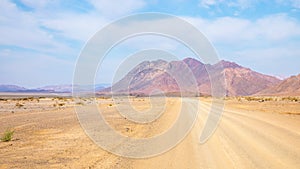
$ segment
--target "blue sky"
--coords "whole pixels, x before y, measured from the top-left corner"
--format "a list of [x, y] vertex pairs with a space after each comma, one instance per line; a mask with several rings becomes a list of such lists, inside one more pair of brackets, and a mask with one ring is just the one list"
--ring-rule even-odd
[[[259, 72], [283, 78], [300, 73], [300, 0], [276, 0], [272, 1], [264, 0], [233, 0], [229, 1], [221, 0], [193, 0], [189, 1], [177, 0], [170, 1], [148, 0], [86, 0], [82, 1], [78, 0], [73, 1], [45, 0], [36, 1], [28, 0], [0, 0], [0, 84], [15, 84], [27, 87], [37, 87], [52, 84], [72, 84], [73, 73], [78, 55], [90, 37], [104, 26], [121, 17], [142, 12], [161, 12], [178, 16], [192, 24], [205, 34], [215, 47], [221, 59], [232, 61]], [[191, 53], [184, 49], [180, 45], [160, 37], [152, 37], [148, 36], [129, 40], [111, 52], [97, 74], [96, 83], [110, 83], [118, 66], [125, 57], [136, 50], [154, 47], [166, 50], [181, 58], [189, 56], [193, 57]]]

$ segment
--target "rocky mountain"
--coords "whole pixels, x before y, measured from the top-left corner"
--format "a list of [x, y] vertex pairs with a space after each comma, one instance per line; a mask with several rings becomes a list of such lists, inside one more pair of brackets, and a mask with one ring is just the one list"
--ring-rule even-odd
[[[242, 67], [242, 66], [224, 66], [224, 70], [226, 83], [227, 94], [231, 96], [240, 96], [251, 95], [267, 88], [277, 84], [281, 82], [281, 80], [271, 76], [262, 74], [251, 70], [252, 69]], [[230, 63], [232, 64], [234, 65], [234, 63]], [[224, 60], [223, 63], [225, 62]]]
[[270, 87], [257, 93], [256, 95], [271, 96], [300, 96], [300, 74], [296, 76], [292, 76], [286, 79], [280, 83], [276, 85]]
[[[221, 84], [222, 86], [226, 86], [226, 95], [230, 96], [245, 95], [251, 95], [281, 82], [282, 81], [274, 77], [262, 74], [243, 67], [235, 63], [226, 61], [221, 61], [213, 65], [208, 64], [204, 64], [197, 60], [192, 58], [187, 58], [183, 60], [167, 62], [163, 60], [151, 61], [145, 61], [141, 63], [134, 68], [124, 77], [118, 82], [113, 85], [112, 88], [107, 88], [101, 91], [100, 93], [112, 91], [112, 92], [120, 94], [142, 94], [148, 95], [156, 91], [161, 91], [167, 93], [180, 93], [180, 91], [191, 93], [195, 93], [195, 89], [203, 95], [211, 95], [211, 80], [213, 80], [215, 84]], [[226, 85], [222, 84], [220, 80], [223, 75], [225, 77]]]

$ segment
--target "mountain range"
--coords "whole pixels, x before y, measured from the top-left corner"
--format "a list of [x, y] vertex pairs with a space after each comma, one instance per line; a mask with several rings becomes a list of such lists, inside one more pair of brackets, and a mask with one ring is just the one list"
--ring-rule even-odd
[[[34, 88], [29, 89], [29, 88], [22, 87], [15, 85], [0, 85], [0, 92], [18, 92], [37, 93], [71, 93], [72, 91], [73, 85], [69, 84], [71, 85], [51, 85], [42, 87]], [[104, 84], [99, 84], [84, 86], [74, 85], [74, 88], [78, 89], [76, 90], [92, 92], [95, 91], [93, 90], [97, 91], [101, 90], [111, 85], [106, 84], [102, 83]], [[89, 91], [92, 90], [94, 91]]]
[[[168, 62], [163, 60], [149, 61], [144, 61], [135, 67], [119, 81], [111, 87], [101, 90], [98, 94], [105, 94], [112, 92], [116, 94], [143, 95], [149, 95], [153, 94], [153, 91], [160, 91], [166, 94], [174, 94], [182, 92], [182, 87], [187, 92], [191, 92], [195, 91], [201, 95], [211, 95], [211, 79], [216, 84], [220, 83], [225, 88], [226, 96], [235, 96], [264, 95], [300, 95], [300, 93], [294, 91], [300, 91], [299, 76], [294, 76], [285, 80], [281, 80], [275, 77], [263, 74], [241, 66], [233, 62], [225, 61], [223, 60], [215, 64], [205, 64], [193, 58], [187, 58], [183, 60]], [[225, 84], [222, 84], [222, 76], [225, 80]], [[191, 85], [194, 89], [190, 89]]]
[[292, 76], [284, 80], [280, 83], [276, 85], [261, 91], [256, 94], [257, 95], [261, 95], [278, 96], [300, 96], [300, 74], [296, 76]]
[[[142, 95], [161, 94], [162, 92], [167, 95], [176, 95], [186, 93], [193, 95], [212, 95], [212, 81], [220, 87], [225, 89], [225, 94], [228, 96], [248, 96], [252, 95], [263, 96], [300, 96], [300, 74], [296, 76], [292, 76], [284, 80], [281, 80], [275, 77], [263, 74], [244, 67], [233, 62], [225, 61], [223, 60], [215, 64], [205, 64], [193, 58], [186, 58], [182, 60], [168, 62], [163, 60], [149, 61], [145, 61], [139, 64], [132, 69], [120, 80], [110, 87], [108, 84], [101, 84], [85, 86], [74, 86], [79, 90], [92, 93], [91, 88], [101, 95], [109, 95], [112, 91], [114, 94], [125, 95]], [[26, 88], [14, 85], [0, 85], [0, 92], [30, 92], [53, 93], [72, 93], [72, 85], [54, 85], [31, 89]]]

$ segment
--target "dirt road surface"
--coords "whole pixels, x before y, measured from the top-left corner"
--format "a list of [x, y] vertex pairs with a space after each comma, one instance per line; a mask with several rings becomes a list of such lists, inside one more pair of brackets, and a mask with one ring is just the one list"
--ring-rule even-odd
[[[171, 150], [155, 157], [142, 159], [136, 159], [121, 157], [105, 151], [96, 145], [85, 133], [78, 121], [75, 111], [73, 106], [83, 106], [91, 103], [90, 99], [84, 99], [80, 102], [76, 102], [70, 98], [65, 99], [57, 98], [42, 98], [25, 100], [11, 99], [1, 99], [0, 104], [0, 132], [3, 133], [8, 127], [16, 130], [12, 142], [0, 142], [0, 168], [87, 168], [158, 169], [192, 169], [235, 168], [239, 169], [246, 168], [272, 168], [285, 169], [292, 168], [296, 169], [300, 168], [300, 102], [271, 101], [262, 103], [258, 102], [239, 101], [235, 99], [225, 100], [225, 109], [217, 129], [208, 141], [203, 144], [199, 144], [199, 138], [211, 106], [210, 99], [200, 99], [198, 119], [191, 131], [184, 140]], [[116, 106], [124, 104], [122, 98], [113, 102], [111, 99], [96, 99], [108, 123], [121, 134], [131, 137], [142, 138], [148, 138], [164, 132], [169, 129], [178, 117], [181, 104], [179, 98], [168, 98], [164, 114], [157, 120], [149, 124], [137, 124], [129, 121], [117, 113]], [[151, 107], [147, 98], [133, 98], [131, 105], [138, 110], [143, 110]]]

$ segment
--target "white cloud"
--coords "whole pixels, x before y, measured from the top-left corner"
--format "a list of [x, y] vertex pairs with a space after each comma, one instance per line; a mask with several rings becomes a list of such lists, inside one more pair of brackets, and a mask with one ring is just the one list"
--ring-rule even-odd
[[276, 0], [276, 3], [280, 5], [291, 6], [294, 8], [300, 9], [300, 0]]
[[[141, 0], [131, 0], [125, 1], [117, 0], [111, 1], [97, 0], [91, 0], [90, 2], [96, 9], [91, 9], [86, 13], [82, 13], [75, 11], [57, 11], [53, 13], [51, 9], [55, 10], [60, 6], [60, 2], [57, 0], [42, 0], [37, 2], [33, 2], [28, 0], [23, 0], [21, 2], [35, 10], [28, 12], [20, 10], [15, 4], [7, 0], [0, 1], [0, 9], [1, 13], [0, 18], [1, 25], [0, 30], [0, 45], [12, 45], [37, 50], [41, 49], [51, 51], [57, 51], [57, 49], [69, 51], [68, 47], [69, 46], [57, 38], [62, 38], [70, 40], [76, 40], [82, 43], [86, 41], [97, 31], [106, 24], [108, 23], [109, 18], [124, 15], [141, 8], [145, 5], [145, 2]], [[53, 30], [54, 31], [42, 29], [42, 27]]]
[[[233, 7], [238, 8], [242, 10], [247, 9], [253, 7], [257, 6], [255, 5], [259, 5], [262, 3], [266, 4], [271, 3], [273, 3], [273, 2], [267, 0], [226, 0], [228, 1], [222, 0], [200, 0], [199, 3], [199, 5], [200, 7], [209, 8], [213, 6], [217, 6], [224, 5], [228, 7]], [[275, 3], [280, 6], [289, 6], [298, 9], [300, 9], [300, 0], [277, 0], [274, 2]]]
[[113, 0], [109, 1], [105, 0], [88, 0], [94, 6], [95, 10], [91, 10], [87, 13], [63, 13], [57, 14], [56, 18], [43, 18], [42, 23], [45, 26], [52, 29], [60, 31], [60, 35], [68, 38], [77, 40], [85, 42], [97, 31], [102, 27], [109, 23], [112, 18], [116, 18], [130, 13], [143, 7], [146, 3], [141, 0], [129, 0], [125, 1], [119, 0]]
[[100, 16], [96, 14], [77, 14], [74, 18], [74, 14], [63, 14], [56, 18], [50, 19], [45, 18], [41, 21], [42, 25], [51, 29], [58, 31], [58, 34], [64, 37], [74, 40], [78, 40], [82, 42], [86, 41], [103, 26], [108, 23], [108, 22], [109, 21], [102, 17], [98, 17]]
[[36, 10], [40, 10], [46, 7], [47, 6], [52, 5], [50, 6], [57, 5], [59, 4], [59, 0], [41, 0], [37, 1], [27, 0], [20, 0], [21, 2], [27, 6], [32, 8]]
[[209, 8], [213, 6], [226, 5], [228, 7], [235, 7], [239, 8], [244, 9], [251, 7], [256, 1], [243, 0], [232, 0], [228, 1], [222, 0], [200, 0], [199, 5], [199, 6], [207, 8]]
[[127, 1], [121, 0], [90, 0], [90, 2], [102, 15], [106, 16], [110, 16], [114, 17], [118, 16], [119, 17], [123, 15], [128, 14], [133, 11], [137, 10], [145, 6], [147, 4], [142, 0], [125, 0]]
[[256, 26], [258, 30], [257, 31], [261, 36], [265, 36], [267, 39], [275, 41], [279, 41], [295, 37], [300, 36], [300, 23], [295, 19], [281, 14], [279, 15], [274, 15], [263, 18], [256, 21], [255, 26]]
[[256, 1], [260, 1], [258, 0], [250, 0], [252, 1], [248, 0], [238, 0], [234, 1], [230, 2], [229, 1], [228, 6], [235, 7], [237, 7], [241, 9], [246, 9], [252, 7], [253, 7], [254, 4], [258, 2]]
[[230, 17], [221, 17], [214, 20], [209, 20], [201, 18], [193, 18], [189, 17], [184, 19], [186, 19], [200, 30], [212, 41], [216, 43], [238, 44], [245, 41], [251, 42], [260, 41], [268, 41], [273, 43], [282, 41], [291, 38], [300, 36], [300, 23], [296, 19], [283, 14], [278, 14], [276, 15], [272, 15], [253, 21], [246, 19], [242, 19]]
[[[1, 0], [0, 3], [0, 63], [0, 73], [4, 75], [0, 77], [0, 82], [22, 84], [30, 86], [40, 84], [69, 83], [72, 78], [73, 64], [80, 50], [78, 44], [83, 44], [97, 31], [106, 24], [113, 18], [128, 14], [143, 7], [146, 2], [137, 0], [121, 1], [90, 1], [94, 8], [87, 7], [82, 11], [72, 8], [65, 7], [62, 1], [56, 0], [43, 0], [36, 2], [28, 0], [21, 0], [21, 2], [33, 10], [24, 10], [11, 1], [7, 0]], [[39, 79], [35, 81], [31, 79]]]
[[290, 0], [292, 4], [292, 6], [296, 8], [300, 8], [300, 0]]
[[218, 1], [214, 0], [201, 0], [199, 4], [201, 6], [207, 8], [211, 8], [209, 7], [215, 5], [220, 2], [217, 0]]
[[0, 2], [0, 9], [1, 13], [0, 20], [1, 25], [0, 28], [0, 45], [16, 46], [18, 47], [47, 52], [54, 52], [61, 51], [70, 52], [72, 49], [65, 44], [54, 39], [52, 33], [44, 30], [40, 27], [39, 19], [29, 12], [25, 12], [18, 9], [16, 5], [8, 1], [4, 0]]

